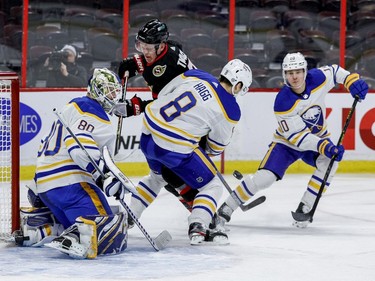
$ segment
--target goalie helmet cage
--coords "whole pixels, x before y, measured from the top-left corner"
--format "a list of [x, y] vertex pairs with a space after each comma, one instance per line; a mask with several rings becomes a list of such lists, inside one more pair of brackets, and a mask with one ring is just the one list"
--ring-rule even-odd
[[20, 162], [19, 158], [20, 154], [20, 124], [19, 79], [17, 74], [13, 72], [0, 72], [0, 240], [9, 238], [14, 231], [19, 228], [20, 222], [19, 210], [20, 186]]

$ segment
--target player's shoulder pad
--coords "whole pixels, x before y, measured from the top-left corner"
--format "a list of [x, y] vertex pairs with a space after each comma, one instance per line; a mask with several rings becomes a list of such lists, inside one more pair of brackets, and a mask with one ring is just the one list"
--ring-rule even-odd
[[292, 91], [290, 87], [286, 86], [284, 86], [279, 92], [276, 97], [274, 104], [274, 112], [277, 113], [281, 113], [290, 111], [300, 99], [300, 97]]
[[192, 70], [187, 70], [184, 74], [185, 77], [194, 77], [211, 83], [216, 80], [217, 82], [217, 80], [215, 77], [208, 73], [202, 70], [198, 69], [190, 69]]
[[307, 75], [306, 78], [306, 87], [308, 91], [310, 91], [318, 87], [323, 84], [326, 80], [326, 77], [322, 69], [315, 68], [310, 70], [309, 70]]
[[110, 120], [107, 114], [102, 107], [98, 102], [86, 96], [75, 98], [69, 102], [71, 103], [69, 104], [74, 104], [76, 108], [84, 114], [93, 116], [94, 117], [103, 120], [101, 121], [109, 122]]
[[219, 97], [219, 99], [226, 113], [227, 117], [231, 120], [235, 122], [239, 122], [241, 115], [241, 111], [236, 99], [232, 94], [229, 94], [219, 83], [219, 89], [218, 87], [217, 93]]
[[185, 72], [184, 75], [186, 77], [194, 77], [207, 82], [210, 84], [213, 92], [217, 97], [217, 100], [220, 104], [224, 112], [229, 119], [235, 122], [238, 122], [241, 116], [240, 108], [237, 102], [235, 97], [227, 92], [221, 85], [217, 79], [211, 74], [206, 72], [199, 69], [192, 69]]

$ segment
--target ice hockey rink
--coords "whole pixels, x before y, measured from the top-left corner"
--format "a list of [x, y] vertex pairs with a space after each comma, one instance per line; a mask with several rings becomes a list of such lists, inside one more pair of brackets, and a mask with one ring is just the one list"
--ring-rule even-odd
[[[98, 280], [102, 281], [129, 280], [200, 280], [208, 281], [212, 280], [291, 281], [339, 281], [371, 281], [375, 280], [375, 174], [339, 174], [335, 177], [327, 194], [321, 199], [312, 224], [306, 229], [293, 228], [291, 213], [297, 206], [310, 176], [306, 175], [287, 174], [284, 179], [257, 196], [266, 195], [267, 199], [264, 203], [246, 212], [236, 210], [229, 225], [230, 246], [190, 246], [187, 234], [187, 212], [174, 196], [163, 190], [157, 199], [139, 220], [151, 236], [156, 237], [162, 230], [168, 230], [174, 239], [165, 249], [158, 252], [154, 250], [137, 227], [129, 230], [128, 248], [123, 254], [112, 256], [101, 256], [94, 260], [74, 260], [55, 250], [47, 248], [21, 248], [0, 243], [0, 279], [5, 281], [18, 280], [26, 281], [33, 280], [76, 280], [87, 281]], [[236, 184], [236, 179], [226, 174], [226, 179], [233, 188]], [[22, 193], [22, 202], [27, 205], [26, 195]], [[222, 201], [228, 195], [224, 190]]]

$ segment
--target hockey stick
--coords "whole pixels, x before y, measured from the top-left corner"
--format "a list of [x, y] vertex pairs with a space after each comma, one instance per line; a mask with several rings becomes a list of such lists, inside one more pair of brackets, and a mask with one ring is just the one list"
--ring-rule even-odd
[[99, 172], [103, 179], [105, 178], [105, 176], [101, 169], [100, 169], [98, 165], [85, 148], [74, 133], [70, 128], [65, 122], [60, 114], [60, 113], [57, 112], [56, 108], [54, 108], [53, 111], [61, 123], [66, 129], [76, 142], [88, 158], [91, 163], [98, 172]]
[[[331, 159], [322, 182], [316, 198], [312, 208], [308, 213], [303, 213], [291, 212], [294, 220], [298, 221], [299, 222], [307, 221], [311, 222], [313, 221], [313, 217], [321, 197], [328, 178], [330, 174], [331, 170], [331, 169], [336, 158], [336, 154]], [[344, 126], [337, 144], [337, 146], [341, 145], [347, 129], [351, 120], [353, 114], [355, 110], [355, 108], [359, 99], [360, 98], [356, 97], [352, 105], [350, 112], [349, 112]]]
[[[236, 196], [231, 188], [222, 175], [218, 170], [217, 173], [217, 174], [219, 178], [229, 193], [239, 206], [243, 212], [245, 212], [252, 208], [253, 208], [259, 205], [265, 201], [267, 197], [263, 196], [262, 196], [254, 200], [248, 204], [246, 205], [242, 204], [238, 197]], [[235, 172], [239, 173], [238, 171]]]
[[[115, 154], [116, 156], [119, 150], [121, 135], [123, 119], [124, 118], [123, 116], [119, 116], [118, 118], [118, 122], [116, 138], [115, 150]], [[121, 100], [123, 102], [125, 101], [127, 88], [128, 82], [129, 73], [127, 70], [125, 73], [125, 77], [123, 86], [123, 90]]]
[[138, 195], [138, 193], [135, 186], [131, 180], [116, 166], [110, 153], [107, 146], [104, 146], [102, 150], [102, 154], [104, 162], [107, 167], [117, 179], [121, 182], [123, 186], [125, 186], [128, 191], [133, 194]]
[[[131, 210], [123, 200], [119, 200], [121, 204], [128, 213], [133, 220], [149, 242], [156, 251], [163, 249], [169, 242], [172, 238], [168, 231], [165, 230], [161, 233], [154, 239], [150, 236], [134, 214]], [[68, 125], [65, 122], [60, 114], [54, 108], [54, 112], [59, 120], [66, 129], [86, 155], [91, 163], [97, 171], [99, 171], [102, 177], [105, 178], [105, 176], [95, 161], [88, 152]], [[124, 179], [117, 174], [118, 173], [113, 173], [116, 178], [122, 183], [124, 184]], [[125, 187], [129, 185], [126, 181]], [[107, 166], [109, 169], [111, 168]]]
[[[165, 248], [168, 243], [173, 239], [167, 230], [165, 230], [162, 232], [154, 239], [150, 236], [141, 224], [137, 218], [125, 202], [125, 201], [119, 198], [119, 201], [141, 231], [156, 251]], [[132, 192], [132, 194], [138, 194], [134, 185], [126, 175], [120, 171], [118, 167], [115, 164], [109, 152], [107, 147], [105, 146], [102, 151], [103, 158], [105, 163], [107, 167], [118, 180], [125, 186], [131, 185], [135, 192]]]

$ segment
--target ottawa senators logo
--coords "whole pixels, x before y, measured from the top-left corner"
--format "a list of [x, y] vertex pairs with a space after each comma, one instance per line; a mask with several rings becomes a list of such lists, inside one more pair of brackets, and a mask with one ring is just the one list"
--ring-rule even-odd
[[166, 69], [166, 65], [164, 66], [158, 65], [154, 67], [152, 71], [152, 72], [155, 77], [159, 77], [163, 75], [164, 74]]

